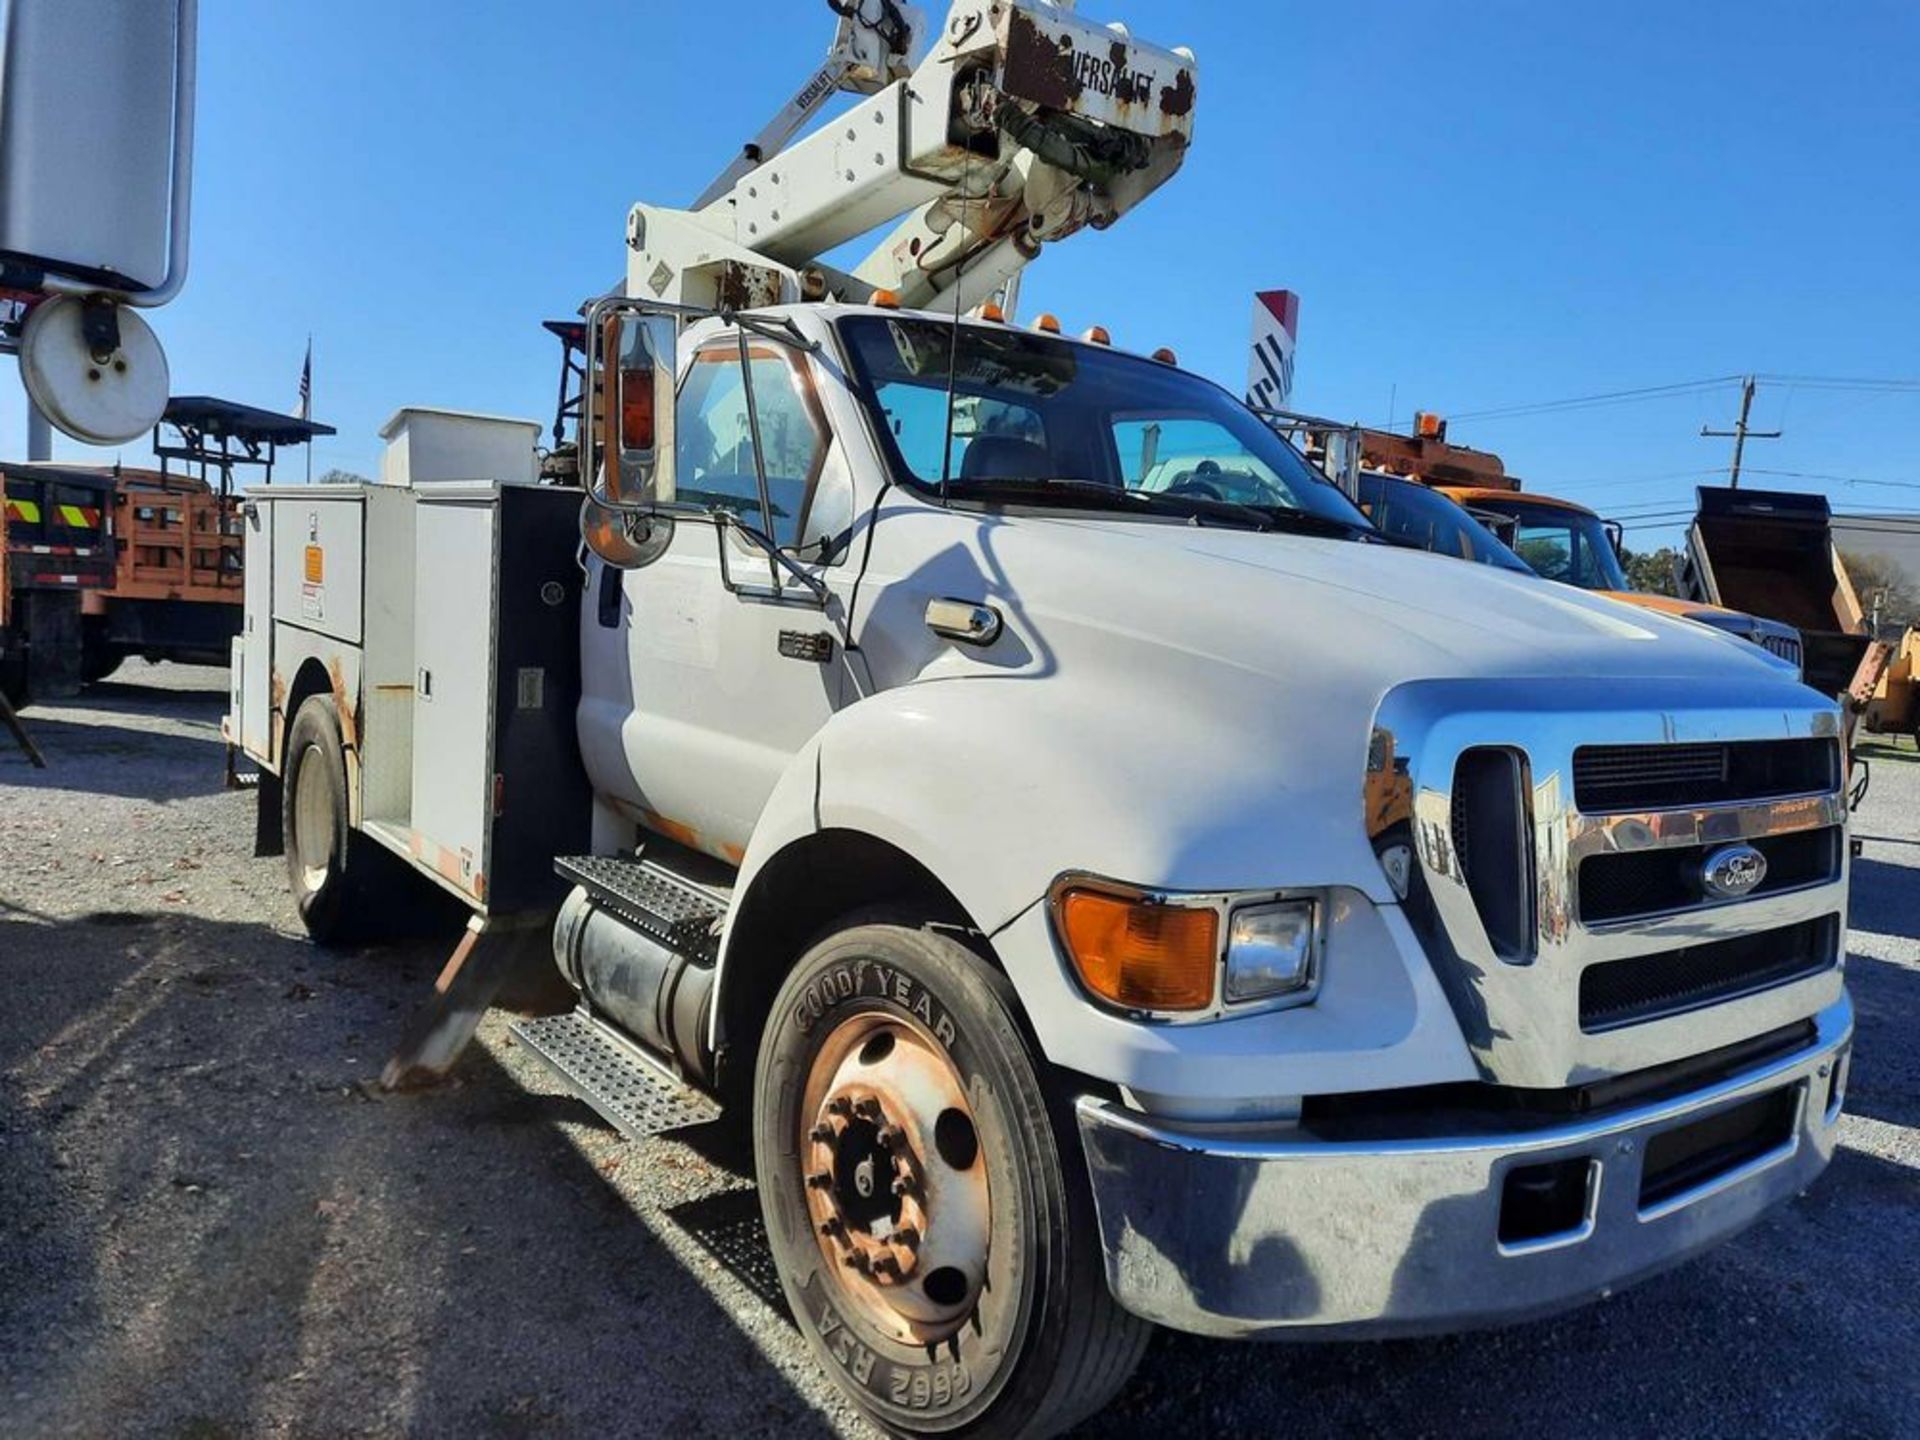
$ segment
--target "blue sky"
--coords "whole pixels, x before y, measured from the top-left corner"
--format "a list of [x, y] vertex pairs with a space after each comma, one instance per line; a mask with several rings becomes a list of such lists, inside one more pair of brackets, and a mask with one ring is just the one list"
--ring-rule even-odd
[[[1178, 178], [1108, 233], [1080, 235], [1030, 269], [1022, 309], [1057, 311], [1074, 329], [1099, 320], [1127, 347], [1175, 346], [1186, 363], [1239, 388], [1252, 290], [1283, 285], [1303, 295], [1296, 405], [1375, 424], [1426, 407], [1454, 415], [1740, 373], [1920, 380], [1920, 7], [1898, 0], [1842, 4], [1236, 3], [1088, 0], [1083, 12], [1199, 54], [1196, 148]], [[204, 6], [194, 262], [186, 295], [158, 318], [176, 390], [290, 408], [308, 331], [314, 335], [316, 417], [340, 427], [314, 464], [375, 472], [379, 424], [402, 403], [441, 404], [550, 420], [558, 347], [539, 327], [621, 273], [624, 214], [632, 200], [686, 204], [804, 77], [832, 33], [826, 5], [803, 0], [670, 4], [640, 0], [332, 0], [324, 6], [231, 0]], [[1451, 439], [1498, 450], [1516, 474], [1628, 517], [1682, 506], [1728, 447], [1697, 432], [1732, 421], [1738, 388], [1728, 384], [1625, 405], [1454, 421]], [[1748, 483], [1827, 489], [1840, 509], [1920, 509], [1920, 392], [1765, 383], [1753, 418], [1786, 438], [1749, 444], [1750, 467], [1857, 479], [1855, 483], [1755, 476]], [[0, 448], [24, 452], [24, 407], [13, 383], [0, 388]], [[1660, 520], [1634, 521], [1633, 544], [1670, 539]], [[61, 441], [62, 456], [111, 459]]]

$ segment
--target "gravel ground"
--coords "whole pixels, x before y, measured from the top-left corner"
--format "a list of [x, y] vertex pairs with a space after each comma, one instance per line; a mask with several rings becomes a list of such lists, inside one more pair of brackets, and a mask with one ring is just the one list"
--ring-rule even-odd
[[[496, 1014], [452, 1084], [421, 1095], [383, 1097], [372, 1080], [452, 942], [327, 956], [302, 940], [278, 861], [251, 858], [251, 797], [221, 790], [224, 672], [129, 664], [114, 683], [27, 717], [54, 768], [35, 773], [0, 736], [0, 1407], [0, 1431], [23, 1435], [610, 1435], [869, 1434], [820, 1375], [782, 1311], [759, 1236], [746, 1153], [724, 1127], [636, 1144], [621, 1142], [514, 1045]], [[1161, 1335], [1129, 1390], [1085, 1434], [1488, 1435], [1920, 1436], [1920, 770], [1905, 741], [1881, 756], [1860, 818], [1850, 968], [1861, 1028], [1840, 1156], [1811, 1194], [1710, 1256], [1611, 1301], [1557, 1320], [1461, 1338], [1349, 1345], [1238, 1347]]]

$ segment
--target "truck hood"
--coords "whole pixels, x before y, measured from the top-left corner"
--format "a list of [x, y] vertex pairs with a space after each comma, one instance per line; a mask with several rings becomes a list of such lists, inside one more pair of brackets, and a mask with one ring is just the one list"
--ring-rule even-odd
[[[1363, 824], [1369, 741], [1384, 700], [1399, 687], [1437, 681], [1460, 707], [1484, 712], [1504, 742], [1531, 744], [1531, 716], [1553, 713], [1558, 734], [1591, 713], [1596, 733], [1619, 733], [1623, 713], [1638, 733], [1687, 726], [1690, 717], [1752, 713], [1751, 734], [1778, 731], [1786, 714], [1832, 707], [1754, 644], [1533, 577], [1389, 545], [1169, 524], [943, 510], [903, 495], [879, 522], [855, 617], [856, 637], [874, 687], [823, 732], [820, 767], [800, 766], [797, 793], [820, 798], [817, 822], [867, 830], [924, 859], [980, 921], [999, 923], [1034, 902], [1056, 875], [1077, 869], [1165, 889], [1228, 890], [1291, 882], [1350, 886], [1385, 904], [1392, 899]], [[987, 604], [1000, 614], [1004, 633], [984, 648], [942, 639], [926, 623], [928, 603], [943, 597]]]
[[1299, 681], [1304, 663], [1337, 675], [1369, 674], [1381, 690], [1411, 679], [1497, 677], [1670, 678], [1738, 684], [1791, 682], [1792, 670], [1754, 646], [1716, 631], [1538, 578], [1399, 547], [1246, 531], [1049, 519], [1021, 524], [1033, 544], [1059, 554], [1020, 567], [1022, 578], [1059, 576], [1062, 584], [1023, 585], [1023, 598], [1036, 618], [1046, 612], [1070, 631], [1082, 625], [1126, 630], [1138, 640], [1210, 654], [1223, 661]]

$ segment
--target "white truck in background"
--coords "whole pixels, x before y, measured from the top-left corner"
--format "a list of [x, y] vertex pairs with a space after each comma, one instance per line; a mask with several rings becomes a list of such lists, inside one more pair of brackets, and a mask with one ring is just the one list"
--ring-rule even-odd
[[[1114, 219], [1175, 171], [1191, 134], [1194, 62], [1035, 0], [958, 0], [916, 65], [917, 16], [847, 6], [829, 77], [868, 98], [785, 149], [818, 97], [811, 83], [697, 211], [634, 207], [623, 291], [588, 306], [578, 489], [535, 485], [527, 436], [483, 417], [405, 416], [387, 484], [254, 491], [230, 737], [262, 767], [261, 806], [317, 938], [369, 933], [390, 919], [391, 878], [430, 879], [476, 911], [472, 936], [547, 934], [579, 1008], [519, 1024], [518, 1035], [618, 1127], [641, 1136], [740, 1110], [751, 1124], [766, 1233], [795, 1319], [828, 1372], [894, 1434], [1049, 1435], [1094, 1411], [1127, 1380], [1155, 1323], [1215, 1336], [1390, 1335], [1497, 1323], [1595, 1299], [1722, 1241], [1809, 1185], [1833, 1152], [1853, 1022], [1841, 971], [1848, 863], [1836, 708], [1759, 650], [1577, 592], [1380, 543], [1363, 515], [1234, 397], [1166, 360], [999, 320], [988, 302], [1048, 242]], [[819, 257], [893, 214], [907, 217], [867, 265], [843, 274]]]

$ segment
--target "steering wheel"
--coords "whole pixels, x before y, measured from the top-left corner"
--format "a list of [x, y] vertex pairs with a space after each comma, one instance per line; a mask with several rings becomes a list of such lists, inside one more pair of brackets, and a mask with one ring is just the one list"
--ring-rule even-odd
[[1219, 501], [1225, 500], [1225, 494], [1209, 477], [1221, 476], [1221, 468], [1216, 460], [1206, 459], [1200, 462], [1193, 471], [1170, 486], [1167, 493], [1174, 495], [1192, 495]]

